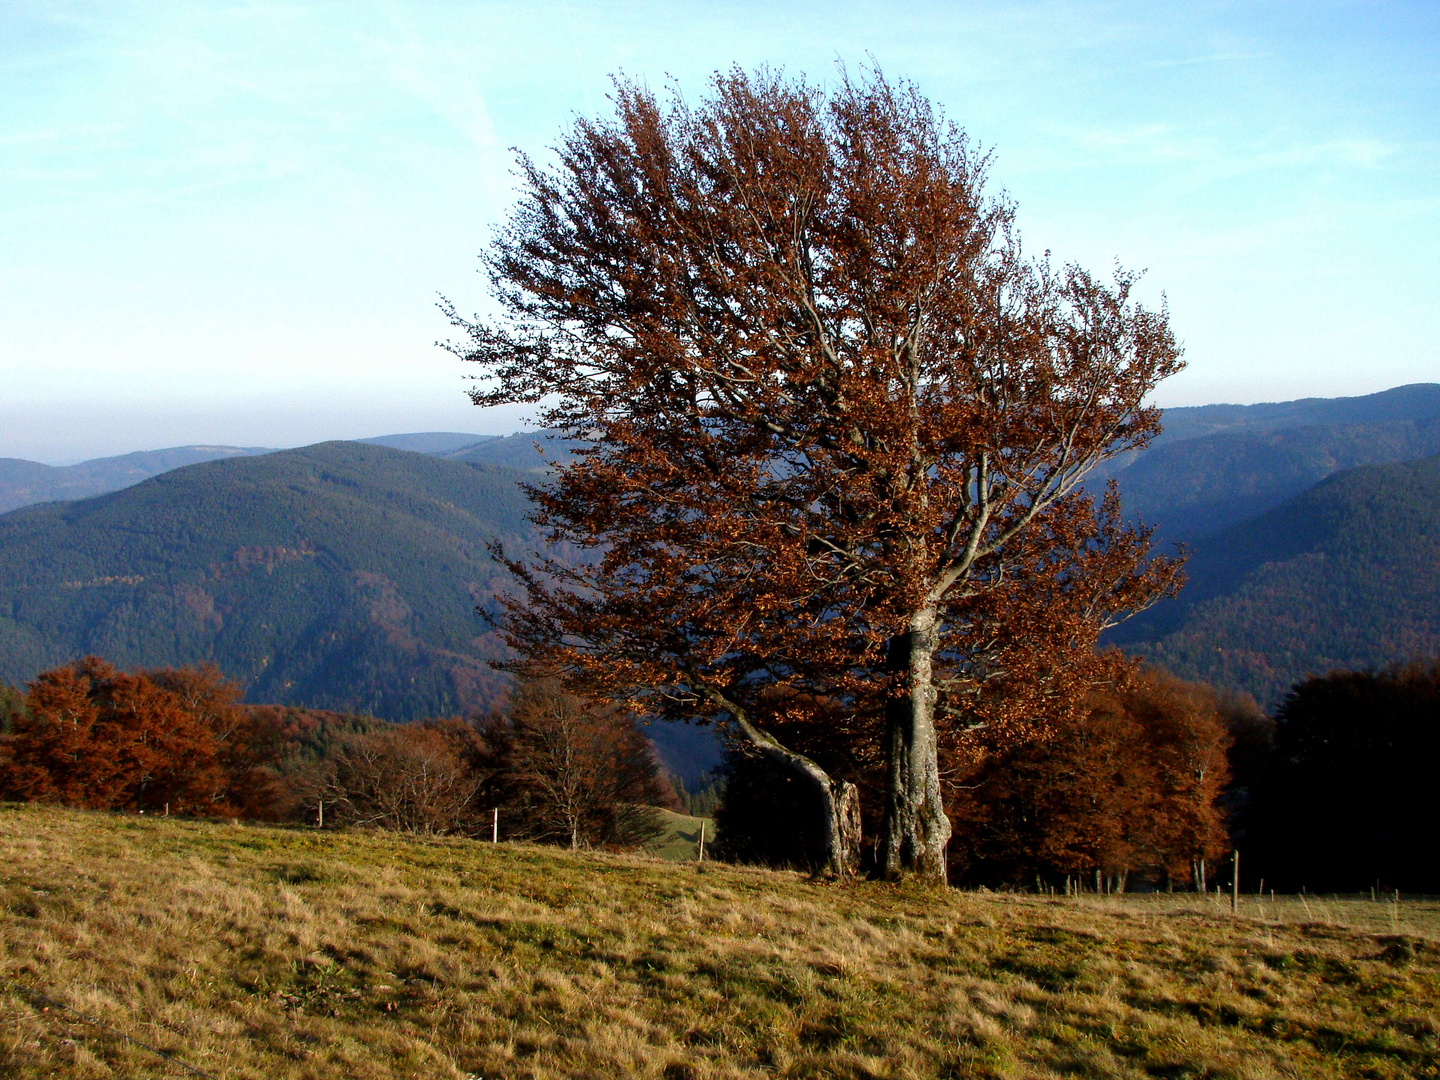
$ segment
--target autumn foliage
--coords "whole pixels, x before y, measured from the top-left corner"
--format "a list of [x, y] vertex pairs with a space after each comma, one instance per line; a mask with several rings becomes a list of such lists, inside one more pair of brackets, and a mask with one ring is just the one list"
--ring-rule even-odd
[[1252, 703], [1153, 670], [1137, 673], [1113, 688], [1090, 694], [1079, 708], [1063, 713], [1047, 732], [1027, 742], [978, 753], [951, 785], [957, 839], [951, 853], [956, 877], [973, 881], [1056, 884], [1067, 879], [1121, 888], [1138, 878], [1152, 885], [1189, 887], [1203, 883], [1207, 864], [1231, 849], [1222, 797], [1230, 780], [1227, 757], [1232, 728], [1259, 709]]
[[1172, 588], [1177, 565], [1149, 557], [1149, 533], [1082, 487], [1086, 473], [1105, 458], [1145, 445], [1159, 428], [1147, 395], [1182, 364], [1166, 313], [1138, 303], [1133, 274], [1108, 280], [1022, 252], [1010, 201], [985, 191], [989, 158], [914, 88], [872, 74], [825, 91], [802, 80], [736, 70], [716, 77], [705, 101], [661, 100], [640, 84], [617, 82], [614, 117], [576, 121], [549, 169], [521, 158], [522, 198], [486, 258], [498, 315], [468, 320], [449, 310], [468, 338], [454, 349], [479, 367], [478, 405], [532, 402], [544, 424], [585, 444], [532, 493], [535, 523], [554, 541], [602, 553], [579, 567], [513, 552], [507, 562], [520, 584], [500, 623], [522, 666], [645, 708], [728, 722], [814, 791], [829, 821], [820, 861], [842, 875], [851, 871], [853, 788], [755, 723], [776, 686], [833, 701], [870, 734], [882, 774], [878, 872], [943, 879], [950, 826], [942, 811], [938, 731], [969, 722], [972, 700], [994, 679], [1040, 666], [1053, 640], [1082, 655], [1103, 627]]
[[435, 719], [400, 725], [369, 717], [290, 707], [243, 705], [238, 686], [213, 667], [124, 672], [93, 656], [38, 675], [23, 697], [0, 685], [0, 798], [92, 809], [203, 815], [369, 827], [427, 834], [491, 835], [495, 809], [503, 814], [503, 836], [575, 846], [635, 846], [656, 834], [652, 808], [675, 798], [659, 780], [652, 749], [627, 712], [566, 693], [552, 683], [521, 686], [510, 705], [477, 720]]
[[416, 833], [491, 836], [497, 809], [502, 836], [574, 847], [635, 846], [656, 835], [653, 808], [674, 797], [658, 780], [654, 752], [627, 711], [569, 694], [550, 681], [520, 686], [507, 705], [472, 723], [454, 718], [338, 731], [293, 768], [289, 786], [299, 814], [312, 823], [319, 820], [322, 804], [327, 824], [375, 827]]
[[226, 815], [258, 814], [272, 795], [273, 775], [265, 769], [266, 748], [262, 732], [236, 705], [241, 691], [210, 665], [195, 669], [126, 673], [93, 656], [43, 673], [33, 682], [0, 752], [0, 794], [7, 798], [56, 803], [82, 808], [187, 812]]

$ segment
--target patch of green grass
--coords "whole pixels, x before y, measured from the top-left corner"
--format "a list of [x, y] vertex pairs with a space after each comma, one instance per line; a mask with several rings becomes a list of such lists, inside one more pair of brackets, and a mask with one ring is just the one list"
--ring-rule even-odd
[[646, 846], [647, 852], [668, 861], [679, 862], [697, 862], [702, 823], [707, 851], [715, 838], [715, 828], [713, 819], [687, 815], [667, 810], [657, 810], [666, 832]]
[[[844, 887], [813, 883], [793, 874], [519, 845], [129, 818], [28, 807], [1, 807], [0, 820], [0, 1073], [8, 1077], [181, 1077], [180, 1068], [116, 1034], [120, 1031], [228, 1080], [421, 1077], [985, 1077], [1440, 1078], [1440, 949], [1433, 910], [1423, 904], [1382, 914], [1402, 931], [1379, 933], [1344, 925], [1342, 901], [1300, 922], [1261, 918], [1191, 897], [1051, 898], [979, 894], [867, 883]], [[76, 1011], [48, 1008], [24, 991], [40, 991]]]

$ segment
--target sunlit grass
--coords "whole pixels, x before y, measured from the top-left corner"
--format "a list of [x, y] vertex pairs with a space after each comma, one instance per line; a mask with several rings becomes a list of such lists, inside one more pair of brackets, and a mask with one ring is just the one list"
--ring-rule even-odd
[[[1374, 935], [1406, 935], [1440, 941], [1440, 899], [1404, 897], [1395, 902], [1394, 893], [1337, 895], [1321, 894], [1300, 895], [1240, 893], [1233, 904], [1236, 913], [1247, 922], [1291, 926], [1315, 925], [1344, 928]], [[1201, 897], [1191, 893], [1165, 893], [1098, 896], [1087, 894], [1074, 898], [1074, 903], [1103, 912], [1125, 912], [1133, 914], [1188, 913], [1227, 918], [1232, 912], [1232, 896], [1228, 891]]]
[[703, 826], [707, 857], [715, 839], [715, 827], [713, 818], [704, 818], [661, 809], [659, 813], [665, 832], [646, 847], [646, 853], [671, 861], [680, 862], [696, 861], [700, 855], [701, 830]]
[[217, 1076], [228, 1078], [699, 1077], [1420, 1077], [1440, 1075], [1440, 963], [1435, 906], [1402, 901], [1392, 929], [1380, 903], [1339, 900], [1305, 920], [1280, 910], [1229, 914], [1228, 904], [1185, 896], [1050, 899], [863, 884], [847, 888], [812, 884], [797, 875], [533, 847], [143, 819], [10, 806], [0, 808], [0, 905], [3, 915], [0, 1075], [26, 1077], [186, 1076], [179, 1066], [21, 992], [36, 990]]

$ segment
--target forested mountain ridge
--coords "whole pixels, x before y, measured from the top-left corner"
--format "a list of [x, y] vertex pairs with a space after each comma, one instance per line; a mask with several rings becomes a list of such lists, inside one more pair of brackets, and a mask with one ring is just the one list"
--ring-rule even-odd
[[1369, 395], [1335, 398], [1311, 398], [1248, 405], [1216, 404], [1164, 409], [1164, 430], [1151, 446], [1157, 446], [1220, 434], [1260, 434], [1293, 428], [1326, 425], [1371, 424], [1427, 419], [1440, 416], [1440, 383], [1419, 383], [1403, 385]]
[[[123, 665], [187, 664], [211, 658], [245, 683], [249, 699], [406, 718], [474, 710], [493, 700], [501, 683], [485, 663], [498, 647], [473, 612], [501, 580], [484, 547], [495, 536], [512, 545], [536, 543], [519, 483], [536, 480], [547, 459], [568, 457], [572, 444], [537, 432], [495, 438], [434, 431], [275, 452], [254, 448], [192, 447], [81, 464], [97, 475], [106, 462], [169, 469], [197, 453], [220, 456], [87, 501], [30, 507], [0, 516], [0, 679], [18, 682], [89, 651]], [[1440, 386], [1425, 384], [1359, 398], [1167, 410], [1167, 431], [1156, 446], [1115, 468], [1128, 511], [1162, 526], [1158, 540], [1185, 539], [1195, 544], [1185, 593], [1111, 632], [1108, 640], [1152, 657], [1180, 674], [1250, 691], [1269, 703], [1303, 675], [1439, 653], [1440, 498], [1430, 481], [1440, 449]], [[0, 462], [0, 483], [42, 483], [52, 467], [15, 460]]]
[[445, 457], [494, 439], [497, 436], [483, 436], [471, 433], [447, 432], [417, 432], [373, 437], [353, 440], [364, 444], [381, 445], [397, 449]]
[[1364, 465], [1409, 460], [1440, 452], [1440, 384], [1415, 384], [1357, 398], [1315, 399], [1245, 406], [1217, 405], [1164, 410], [1164, 431], [1149, 449], [1113, 461], [1093, 475], [1092, 486], [1116, 478], [1126, 511], [1157, 527], [1157, 540], [1191, 542], [1271, 509], [1339, 470]]
[[[1096, 473], [1095, 482], [1120, 476], [1128, 508], [1148, 522], [1159, 522], [1161, 538], [1190, 540], [1274, 506], [1340, 468], [1421, 457], [1440, 450], [1440, 384], [1412, 384], [1368, 396], [1243, 405], [1213, 405], [1166, 409], [1163, 431], [1148, 450], [1119, 458]], [[68, 466], [52, 466], [21, 459], [0, 459], [0, 512], [42, 502], [86, 498], [120, 489], [172, 469], [199, 462], [275, 452], [271, 448], [196, 445], [95, 459]], [[527, 471], [543, 470], [546, 460], [566, 460], [574, 444], [541, 432], [518, 432], [507, 437], [455, 432], [417, 432], [356, 440], [455, 460], [503, 465]]]
[[0, 677], [14, 682], [88, 652], [124, 665], [194, 664], [209, 659], [245, 685], [248, 699], [370, 713], [394, 719], [472, 712], [494, 699], [501, 683], [484, 661], [498, 652], [473, 608], [490, 600], [500, 572], [485, 548], [495, 538], [515, 547], [535, 542], [517, 472], [503, 467], [450, 461], [376, 445], [328, 443], [295, 450], [193, 465], [92, 500], [29, 507], [0, 516]]
[[[273, 453], [276, 448], [215, 445], [192, 445], [92, 459], [68, 466], [53, 466], [17, 458], [0, 458], [0, 513], [36, 503], [87, 498], [119, 490], [170, 470], [207, 461]], [[533, 456], [529, 437], [515, 436], [501, 437], [451, 432], [423, 432], [379, 436], [355, 441], [427, 454], [510, 465], [509, 457], [516, 457], [521, 468], [532, 468], [531, 460], [521, 457], [522, 448]], [[482, 450], [482, 444], [492, 442], [501, 444], [487, 453]]]
[[1256, 433], [1225, 433], [1162, 445], [1144, 454], [1117, 477], [1126, 511], [1157, 527], [1157, 540], [1191, 542], [1275, 507], [1338, 471], [1358, 466], [1411, 460], [1440, 452], [1440, 418], [1364, 424], [1316, 425]]
[[203, 462], [271, 452], [267, 448], [193, 445], [94, 459], [67, 466], [53, 466], [17, 458], [0, 458], [0, 513], [36, 503], [87, 498], [132, 485], [176, 468]]
[[1138, 616], [1109, 633], [1109, 642], [1147, 656], [1175, 673], [1254, 693], [1263, 703], [1274, 704], [1299, 678], [1332, 670], [1377, 667], [1411, 658], [1440, 655], [1440, 455], [1410, 461], [1343, 470], [1282, 505], [1197, 543], [1187, 567], [1189, 581], [1181, 595]]
[[496, 464], [527, 471], [542, 471], [547, 468], [547, 462], [563, 462], [569, 459], [572, 450], [577, 444], [572, 441], [544, 432], [521, 432], [468, 446], [444, 455], [450, 460]]

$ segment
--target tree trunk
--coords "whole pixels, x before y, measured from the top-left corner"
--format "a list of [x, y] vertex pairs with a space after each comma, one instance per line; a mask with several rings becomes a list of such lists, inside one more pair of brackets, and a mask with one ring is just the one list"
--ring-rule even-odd
[[901, 677], [901, 689], [886, 704], [887, 793], [882, 839], [882, 875], [891, 880], [910, 874], [938, 883], [947, 882], [946, 846], [951, 834], [951, 825], [944, 811], [939, 778], [937, 737], [933, 718], [937, 696], [933, 682], [932, 661], [938, 642], [935, 609], [923, 610], [912, 617], [909, 632], [890, 639], [886, 670]]
[[838, 855], [830, 858], [829, 871], [838, 877], [849, 878], [854, 877], [859, 868], [862, 834], [861, 811], [858, 786], [847, 781], [841, 781], [838, 786], [838, 793], [835, 798], [835, 812], [831, 829], [830, 850]]
[[815, 859], [817, 876], [831, 876], [842, 879], [854, 878], [859, 865], [861, 838], [861, 818], [858, 788], [851, 782], [833, 780], [824, 769], [811, 759], [783, 746], [766, 732], [750, 723], [740, 711], [732, 707], [731, 714], [737, 728], [769, 760], [802, 779], [814, 792], [820, 807], [824, 829], [823, 847]]

